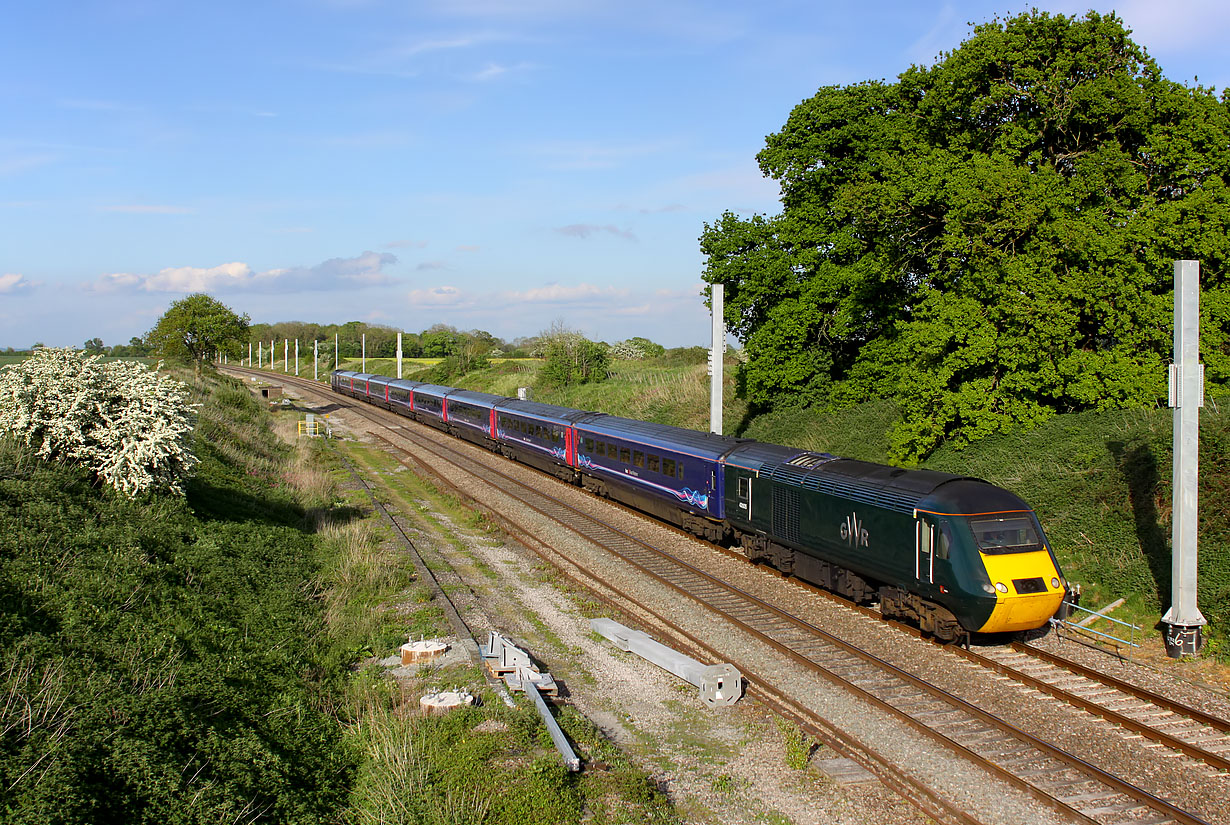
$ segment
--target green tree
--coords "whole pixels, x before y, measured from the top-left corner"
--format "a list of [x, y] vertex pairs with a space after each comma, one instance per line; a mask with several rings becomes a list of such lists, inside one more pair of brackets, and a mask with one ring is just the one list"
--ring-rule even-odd
[[545, 383], [563, 386], [604, 381], [608, 376], [610, 356], [606, 345], [588, 340], [579, 332], [568, 327], [563, 321], [556, 320], [550, 329], [539, 335], [545, 361], [539, 375]]
[[104, 343], [101, 338], [95, 337], [84, 342], [84, 349], [87, 353], [95, 355], [103, 354], [105, 350]]
[[1172, 259], [1194, 258], [1202, 261], [1202, 350], [1211, 384], [1230, 382], [1230, 98], [1169, 81], [1113, 14], [1070, 17], [1034, 12], [976, 27], [972, 37], [931, 67], [911, 67], [895, 82], [824, 88], [798, 106], [757, 157], [763, 172], [781, 184], [783, 212], [744, 219], [727, 212], [703, 231], [707, 281], [726, 284], [726, 324], [746, 346], [739, 386], [752, 404], [849, 404], [884, 396], [899, 398], [905, 415], [891, 436], [897, 459], [918, 459], [946, 438], [958, 443], [1045, 419], [1057, 411], [1150, 405], [1165, 397], [1165, 365], [1171, 345]]
[[203, 365], [223, 353], [238, 356], [242, 347], [245, 352], [248, 339], [249, 316], [245, 314], [241, 316], [207, 294], [197, 293], [174, 302], [147, 335], [147, 340], [153, 349], [165, 356], [191, 360], [199, 376]]

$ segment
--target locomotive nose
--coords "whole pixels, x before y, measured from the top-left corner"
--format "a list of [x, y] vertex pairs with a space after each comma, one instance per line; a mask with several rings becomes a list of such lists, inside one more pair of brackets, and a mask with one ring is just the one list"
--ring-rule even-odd
[[1049, 553], [1044, 549], [1035, 552], [1000, 555], [981, 554], [996, 600], [995, 607], [985, 624], [979, 628], [979, 632], [1006, 632], [1033, 629], [1045, 624], [1059, 609], [1064, 599], [1065, 589]]

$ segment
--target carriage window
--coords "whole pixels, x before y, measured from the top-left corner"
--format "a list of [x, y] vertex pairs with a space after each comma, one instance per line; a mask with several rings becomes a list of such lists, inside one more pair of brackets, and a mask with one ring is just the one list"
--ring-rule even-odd
[[630, 453], [630, 448], [621, 447], [619, 450], [619, 461], [626, 464], [630, 462], [631, 458]]
[[644, 467], [645, 463], [645, 454], [640, 451], [633, 451], [633, 464], [637, 467]]
[[648, 455], [648, 470], [657, 473], [660, 469], [660, 461], [659, 456], [652, 454]]
[[684, 465], [682, 461], [677, 462], [677, 479], [684, 479]]
[[662, 463], [662, 471], [664, 475], [672, 477], [675, 476], [676, 470], [676, 463], [673, 459], [665, 458]]
[[750, 477], [740, 477], [738, 480], [738, 498], [742, 500], [747, 500], [750, 495]]
[[606, 446], [605, 442], [598, 441], [600, 442], [596, 442], [596, 449], [595, 451], [598, 456], [606, 456]]
[[594, 443], [593, 439], [589, 438], [584, 438], [584, 446], [585, 450], [592, 453], [594, 450]]
[[562, 439], [562, 434], [560, 431], [552, 429], [552, 439], [553, 443], [558, 444]]

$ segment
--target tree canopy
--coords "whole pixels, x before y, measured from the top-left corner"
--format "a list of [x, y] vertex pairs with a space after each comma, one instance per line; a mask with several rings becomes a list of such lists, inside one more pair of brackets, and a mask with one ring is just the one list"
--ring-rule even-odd
[[1165, 367], [1172, 345], [1173, 259], [1198, 259], [1202, 265], [1202, 353], [1211, 385], [1230, 382], [1230, 98], [1169, 81], [1114, 14], [1067, 17], [1037, 11], [975, 27], [972, 37], [930, 67], [911, 67], [895, 81], [826, 87], [798, 106], [757, 157], [763, 173], [781, 184], [783, 211], [775, 216], [723, 214], [701, 237], [708, 282], [725, 284], [725, 322], [747, 349], [739, 387], [752, 404], [853, 404], [876, 397], [899, 398], [904, 417], [891, 436], [897, 459], [916, 460], [947, 438], [960, 443], [1071, 410], [1151, 405], [1166, 397]]
[[222, 354], [238, 355], [248, 340], [249, 315], [245, 314], [241, 316], [212, 297], [203, 293], [196, 293], [174, 302], [147, 335], [148, 342], [155, 350], [168, 357], [186, 358], [194, 362], [199, 372], [200, 365]]

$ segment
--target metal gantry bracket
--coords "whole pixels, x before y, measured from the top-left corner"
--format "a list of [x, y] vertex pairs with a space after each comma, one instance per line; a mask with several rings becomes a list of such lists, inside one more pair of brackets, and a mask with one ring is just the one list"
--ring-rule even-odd
[[495, 677], [503, 680], [510, 690], [524, 693], [531, 698], [548, 731], [550, 736], [566, 767], [571, 771], [579, 771], [581, 762], [554, 718], [541, 694], [546, 693], [554, 695], [558, 688], [550, 673], [541, 673], [533, 663], [528, 653], [499, 633], [491, 631], [486, 645], [479, 645], [479, 650], [484, 663]]
[[621, 649], [636, 654], [699, 688], [701, 699], [712, 707], [733, 705], [743, 695], [743, 679], [739, 670], [729, 663], [706, 665], [655, 641], [645, 633], [631, 629], [611, 619], [598, 618], [590, 620], [591, 628]]

